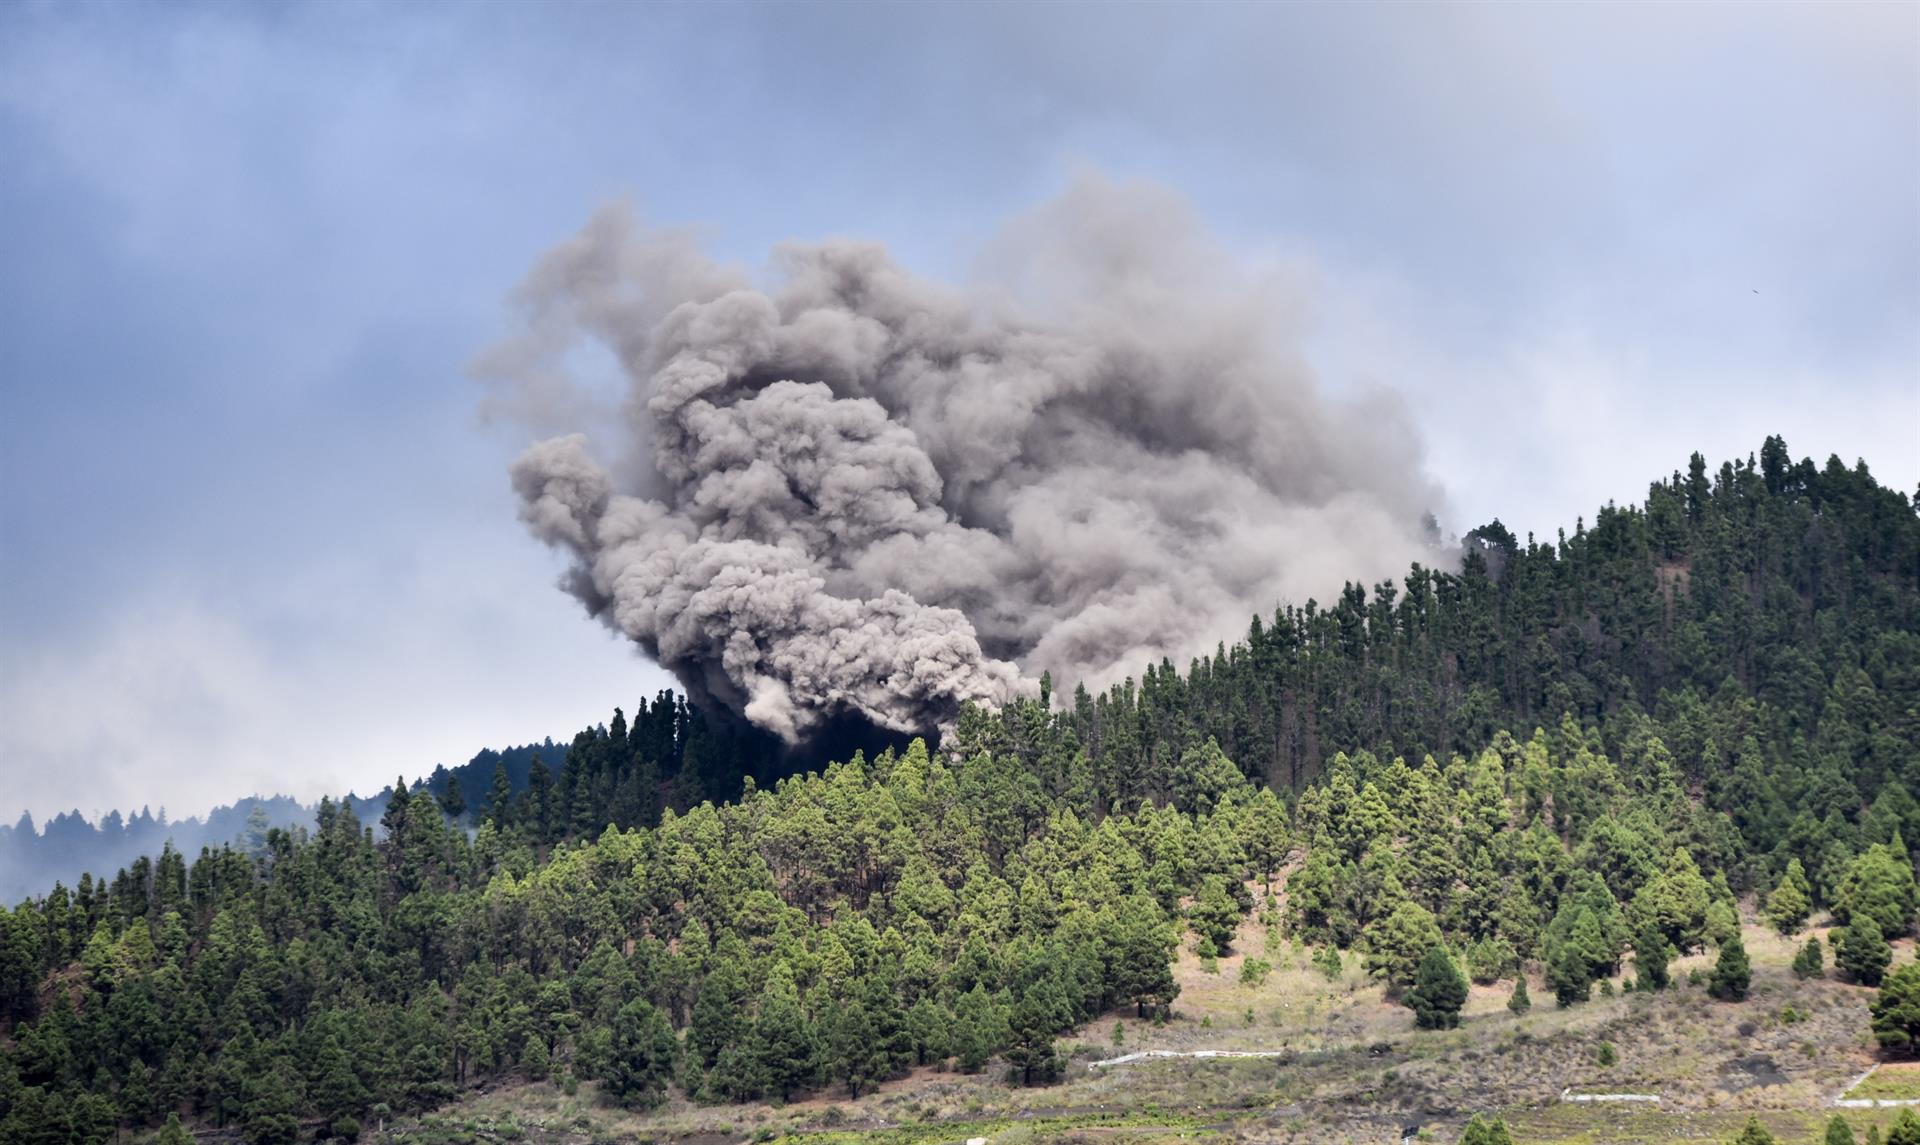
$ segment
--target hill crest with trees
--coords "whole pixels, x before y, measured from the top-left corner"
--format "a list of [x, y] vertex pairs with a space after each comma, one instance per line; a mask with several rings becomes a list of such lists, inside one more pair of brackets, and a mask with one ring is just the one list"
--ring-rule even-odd
[[[1250, 910], [1324, 948], [1354, 950], [1432, 1026], [1458, 1015], [1456, 975], [1494, 983], [1533, 963], [1567, 1006], [1631, 958], [1637, 984], [1657, 990], [1675, 952], [1716, 946], [1715, 994], [1742, 996], [1736, 901], [1757, 895], [1790, 932], [1821, 911], [1842, 925], [1839, 971], [1866, 980], [1888, 935], [1910, 932], [1916, 910], [1911, 839], [1920, 838], [1920, 523], [1907, 496], [1878, 487], [1864, 466], [1794, 464], [1774, 437], [1759, 456], [1707, 475], [1704, 460], [1548, 545], [1476, 529], [1460, 573], [1427, 571], [1256, 621], [1245, 640], [1180, 670], [1165, 663], [1110, 691], [970, 711], [936, 751], [914, 742], [801, 774], [668, 695], [574, 737], [555, 770], [530, 764], [524, 788], [501, 766], [484, 796], [396, 788], [376, 825], [324, 800], [312, 829], [273, 829], [258, 854], [211, 848], [190, 863], [177, 853], [22, 903], [0, 919], [0, 1141], [97, 1140], [179, 1116], [272, 1145], [317, 1127], [350, 1137], [369, 1118], [435, 1106], [477, 1083], [519, 1076], [590, 1079], [607, 1100], [646, 1106], [673, 1089], [713, 1102], [866, 1087], [922, 1062], [1043, 1083], [1060, 1069], [1056, 1037], [1115, 1006], [1151, 1014], [1174, 1003], [1167, 958], [1179, 942], [1223, 954]], [[1912, 978], [1896, 971], [1881, 1040], [1903, 1052]]]

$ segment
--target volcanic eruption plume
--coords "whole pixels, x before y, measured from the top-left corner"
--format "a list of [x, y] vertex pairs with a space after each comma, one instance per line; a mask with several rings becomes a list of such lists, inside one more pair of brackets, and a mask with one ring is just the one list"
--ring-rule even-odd
[[[1342, 402], [1322, 395], [1295, 345], [1300, 300], [1251, 275], [1208, 241], [1173, 197], [1150, 188], [1087, 181], [1010, 227], [987, 261], [989, 284], [960, 290], [912, 276], [875, 245], [840, 240], [779, 247], [766, 281], [713, 263], [685, 235], [650, 233], [613, 207], [541, 261], [519, 292], [525, 328], [484, 356], [478, 372], [504, 385], [493, 407], [576, 431], [534, 444], [510, 467], [522, 517], [537, 537], [572, 554], [566, 586], [596, 617], [627, 635], [688, 685], [796, 744], [830, 720], [853, 715], [900, 732], [947, 724], [964, 701], [995, 703], [1032, 690], [1041, 671], [1099, 687], [1166, 655], [1182, 663], [1281, 601], [1396, 572], [1429, 551], [1436, 490], [1422, 477], [1419, 439], [1389, 394]], [[617, 360], [624, 400], [598, 404], [577, 380], [598, 348]]]

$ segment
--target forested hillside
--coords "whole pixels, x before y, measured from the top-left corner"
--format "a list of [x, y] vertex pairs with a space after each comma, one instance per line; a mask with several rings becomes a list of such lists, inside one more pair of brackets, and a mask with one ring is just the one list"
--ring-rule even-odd
[[1920, 837], [1920, 521], [1911, 502], [1856, 467], [1795, 462], [1770, 438], [1756, 462], [1691, 468], [1550, 544], [1476, 529], [1459, 573], [1413, 568], [1399, 585], [1351, 586], [1332, 607], [1286, 608], [1201, 663], [1151, 667], [1137, 684], [968, 713], [936, 751], [916, 742], [792, 777], [760, 738], [730, 732], [671, 695], [577, 735], [554, 770], [530, 760], [524, 786], [502, 761], [486, 793], [396, 790], [373, 825], [328, 801], [314, 830], [273, 831], [260, 852], [168, 853], [72, 892], [60, 887], [0, 915], [0, 1142], [97, 1141], [177, 1115], [270, 1143], [318, 1130], [345, 1136], [507, 1076], [594, 1080], [607, 1101], [646, 1106], [676, 1087], [706, 1102], [867, 1086], [924, 1062], [977, 1071], [997, 1059], [1017, 1082], [1042, 1083], [1059, 1069], [1055, 1038], [1115, 1006], [1154, 1015], [1176, 1002], [1168, 955], [1183, 941], [1208, 958], [1224, 953], [1243, 914], [1254, 910], [1324, 950], [1348, 949], [1410, 999], [1423, 1023], [1447, 1024], [1450, 966], [1493, 982], [1535, 963], [1567, 1006], [1630, 959], [1642, 987], [1662, 986], [1669, 957], [1710, 944], [1737, 950], [1736, 900], [1753, 894], [1789, 933], [1822, 911], [1846, 927], [1841, 971], [1877, 981], [1886, 938], [1912, 928], [1917, 899], [1909, 840]]

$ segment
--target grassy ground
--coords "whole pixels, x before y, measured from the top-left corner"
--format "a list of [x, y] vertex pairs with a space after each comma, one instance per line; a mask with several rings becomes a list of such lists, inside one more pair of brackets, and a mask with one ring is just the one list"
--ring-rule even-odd
[[1920, 1100], [1920, 1062], [1888, 1063], [1845, 1094], [1847, 1098], [1886, 1100]]
[[[1536, 1009], [1519, 1017], [1506, 1012], [1510, 984], [1473, 989], [1460, 1030], [1425, 1032], [1349, 959], [1341, 978], [1330, 982], [1298, 950], [1249, 921], [1215, 974], [1184, 950], [1174, 971], [1182, 989], [1173, 1021], [1151, 1025], [1121, 1013], [1096, 1020], [1063, 1045], [1073, 1057], [1065, 1081], [1044, 1089], [1016, 1089], [995, 1076], [921, 1071], [852, 1102], [840, 1090], [788, 1105], [703, 1107], [680, 1101], [643, 1116], [598, 1106], [590, 1085], [571, 1098], [547, 1082], [475, 1096], [429, 1123], [392, 1127], [412, 1142], [453, 1145], [526, 1138], [538, 1145], [648, 1140], [698, 1145], [759, 1140], [834, 1145], [937, 1145], [985, 1136], [996, 1145], [1046, 1141], [1145, 1143], [1180, 1141], [1333, 1143], [1398, 1142], [1406, 1127], [1424, 1126], [1425, 1139], [1451, 1143], [1470, 1114], [1487, 1111], [1505, 1116], [1521, 1143], [1728, 1142], [1754, 1114], [1785, 1144], [1819, 1141], [1835, 1097], [1873, 1062], [1867, 1007], [1872, 992], [1828, 980], [1799, 981], [1788, 970], [1799, 943], [1750, 926], [1743, 935], [1753, 964], [1752, 997], [1738, 1004], [1717, 1003], [1687, 977], [1710, 970], [1711, 956], [1686, 958], [1674, 965], [1675, 988], [1658, 996], [1596, 990], [1593, 1002], [1560, 1011], [1542, 982], [1529, 982]], [[1161, 1059], [1095, 1070], [1090, 1062], [1141, 1049], [1283, 1051], [1282, 1057], [1255, 1059]], [[1561, 1103], [1565, 1089], [1580, 1093], [1658, 1093], [1659, 1106]], [[1239, 982], [1240, 963], [1248, 954], [1272, 961], [1274, 970], [1258, 987]], [[1882, 1068], [1874, 1084], [1920, 1091], [1920, 1073]], [[1868, 1124], [1889, 1125], [1896, 1110], [1845, 1110], [1862, 1139]], [[1903, 943], [1896, 961], [1915, 956]]]

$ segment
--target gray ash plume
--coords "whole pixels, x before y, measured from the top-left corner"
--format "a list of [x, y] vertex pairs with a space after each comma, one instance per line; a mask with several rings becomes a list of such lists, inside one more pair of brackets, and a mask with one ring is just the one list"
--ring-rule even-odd
[[[840, 240], [780, 247], [766, 281], [714, 263], [683, 235], [646, 232], [621, 208], [608, 208], [538, 265], [518, 294], [525, 329], [484, 356], [478, 373], [499, 385], [491, 407], [540, 426], [573, 429], [530, 447], [510, 469], [523, 520], [537, 537], [572, 554], [567, 590], [688, 685], [794, 745], [847, 716], [901, 733], [940, 728], [968, 701], [991, 704], [1034, 691], [1040, 672], [1099, 687], [1164, 656], [1182, 662], [1241, 630], [1251, 614], [1355, 580], [1392, 575], [1431, 550], [1426, 512], [1439, 493], [1422, 475], [1419, 437], [1391, 395], [1339, 402], [1323, 394], [1288, 333], [1300, 325], [1301, 302], [1239, 268], [1164, 191], [1088, 180], [1013, 226], [994, 248], [988, 285], [961, 290], [915, 278], [875, 245]], [[602, 403], [580, 379], [600, 351], [617, 363], [624, 399]]]

